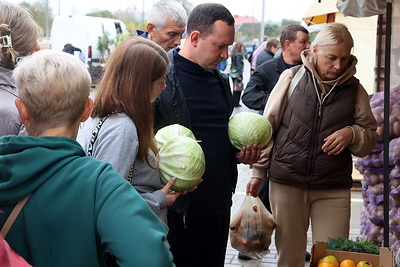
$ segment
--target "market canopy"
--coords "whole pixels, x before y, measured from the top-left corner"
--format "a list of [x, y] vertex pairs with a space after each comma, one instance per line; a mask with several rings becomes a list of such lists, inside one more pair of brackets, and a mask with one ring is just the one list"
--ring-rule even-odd
[[343, 16], [360, 17], [368, 17], [385, 13], [386, 9], [386, 0], [315, 0], [310, 7], [303, 16], [303, 20], [306, 24], [308, 26], [333, 22], [335, 22], [336, 13], [340, 12]]
[[306, 12], [303, 17], [303, 21], [305, 22], [307, 26], [312, 26], [312, 25], [328, 23], [336, 21], [335, 20], [335, 14], [339, 11], [336, 5], [337, 0], [315, 0], [311, 5], [309, 9]]

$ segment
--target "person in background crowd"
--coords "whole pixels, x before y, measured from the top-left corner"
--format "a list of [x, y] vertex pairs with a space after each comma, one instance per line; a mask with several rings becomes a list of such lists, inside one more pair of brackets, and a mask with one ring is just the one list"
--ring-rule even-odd
[[75, 51], [80, 52], [81, 52], [83, 51], [79, 48], [74, 46], [70, 43], [66, 43], [68, 44], [65, 44], [63, 50], [61, 51], [74, 55], [74, 53]]
[[18, 96], [16, 85], [12, 78], [12, 72], [16, 65], [18, 59], [31, 54], [40, 49], [38, 41], [42, 31], [29, 12], [22, 7], [1, 2], [0, 7], [0, 136], [7, 135], [19, 135], [17, 134], [27, 135], [26, 131], [19, 117], [14, 103]]
[[136, 30], [135, 35], [144, 37], [148, 38], [158, 44], [166, 51], [168, 51], [180, 45], [183, 35], [185, 31], [187, 19], [187, 15], [185, 9], [177, 1], [173, 0], [159, 0], [153, 4], [149, 15], [147, 27], [146, 26], [147, 31]]
[[191, 129], [202, 148], [205, 154], [206, 168], [203, 179], [197, 190], [179, 197], [175, 203], [169, 208], [168, 217], [169, 231], [168, 238], [174, 258], [174, 263], [179, 267], [207, 266], [214, 267], [220, 267], [224, 266], [229, 229], [230, 215], [232, 196], [236, 186], [237, 176], [237, 162], [251, 164], [257, 160], [261, 149], [259, 145], [250, 145], [237, 152], [231, 144], [228, 135], [228, 122], [233, 110], [233, 102], [228, 77], [217, 70], [217, 64], [228, 57], [228, 46], [233, 43], [235, 30], [234, 25], [234, 18], [227, 8], [222, 5], [214, 3], [205, 3], [195, 7], [189, 16], [187, 28], [188, 37], [181, 49], [177, 48], [169, 51], [168, 55], [172, 65], [166, 74], [166, 87], [153, 104], [155, 115], [155, 130], [171, 124], [177, 123]]
[[242, 91], [235, 90], [235, 83], [237, 82], [241, 82], [243, 81], [244, 57], [243, 53], [245, 52], [245, 47], [243, 43], [244, 42], [236, 42], [232, 49], [231, 56], [231, 66], [230, 75], [232, 80], [233, 88], [234, 86], [233, 95], [233, 101], [234, 107], [241, 107], [241, 105], [239, 104]]
[[60, 51], [42, 50], [19, 62], [14, 74], [20, 98], [15, 101], [21, 120], [25, 125], [30, 136], [7, 135], [0, 138], [0, 206], [0, 225], [2, 226], [17, 202], [28, 195], [30, 197], [15, 221], [6, 238], [10, 246], [29, 263], [34, 266], [104, 266], [103, 254], [105, 249], [109, 249], [115, 256], [120, 266], [173, 266], [173, 258], [166, 245], [166, 232], [165, 228], [135, 189], [108, 164], [86, 156], [81, 146], [75, 139], [81, 122], [88, 118], [92, 105], [92, 100], [88, 98], [91, 84], [90, 76], [84, 64], [74, 56]]
[[[297, 66], [283, 72], [270, 97], [265, 108], [264, 115], [271, 123], [274, 134], [258, 163], [253, 165], [252, 177], [247, 186], [247, 192], [256, 197], [267, 170], [269, 171], [271, 208], [277, 224], [275, 235], [279, 267], [292, 267], [305, 266], [304, 257], [307, 241], [307, 231], [311, 222], [313, 241], [326, 241], [330, 237], [339, 237], [348, 238], [349, 233], [352, 178], [352, 154], [358, 157], [363, 157], [370, 153], [376, 143], [376, 132], [377, 124], [370, 107], [368, 94], [355, 76], [357, 59], [350, 53], [354, 44], [351, 34], [343, 24], [330, 22], [317, 35], [310, 49], [303, 51], [301, 55], [303, 66]], [[299, 74], [299, 80], [291, 93], [287, 91], [295, 74]]]
[[[161, 184], [157, 158], [158, 151], [154, 141], [153, 122], [153, 114], [151, 104], [165, 87], [165, 74], [169, 65], [169, 61], [165, 51], [157, 44], [147, 39], [139, 37], [131, 37], [117, 46], [109, 58], [102, 78], [99, 84], [91, 115], [92, 119], [86, 127], [91, 130], [87, 131], [83, 146], [87, 154], [103, 161], [111, 163], [114, 169], [130, 182], [146, 201], [160, 220], [167, 224], [167, 206], [171, 205], [182, 192], [171, 192], [170, 188], [174, 182], [172, 178], [165, 187]], [[95, 132], [96, 138], [92, 138]]]
[[242, 97], [242, 101], [248, 108], [260, 111], [263, 111], [268, 98], [271, 92], [279, 78], [280, 74], [285, 70], [301, 63], [301, 59], [300, 55], [303, 50], [309, 48], [309, 38], [308, 31], [303, 26], [291, 24], [284, 27], [281, 31], [280, 41], [283, 52], [280, 57], [275, 58], [262, 65], [257, 68], [247, 84]]
[[268, 38], [266, 35], [263, 40], [254, 50], [248, 58], [248, 60], [250, 64], [250, 75], [253, 75], [256, 67], [256, 61], [259, 54], [264, 50], [266, 45], [266, 40], [267, 42]]
[[262, 51], [260, 53], [257, 58], [256, 63], [256, 68], [262, 64], [274, 58], [275, 53], [280, 49], [280, 42], [278, 38], [274, 38], [272, 37], [267, 40], [267, 41], [265, 49]]

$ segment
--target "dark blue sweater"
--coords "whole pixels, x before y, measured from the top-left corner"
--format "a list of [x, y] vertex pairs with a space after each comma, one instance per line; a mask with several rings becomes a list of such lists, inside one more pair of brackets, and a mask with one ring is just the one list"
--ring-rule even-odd
[[232, 186], [232, 164], [236, 164], [232, 156], [232, 147], [229, 140], [228, 133], [228, 122], [231, 114], [228, 105], [225, 92], [217, 75], [214, 70], [207, 70], [177, 54], [174, 56], [174, 64], [177, 76], [183, 90], [189, 111], [191, 122], [192, 130], [197, 140], [201, 140], [200, 144], [205, 154], [206, 164], [206, 170], [203, 176], [203, 181], [197, 189], [191, 193], [190, 207], [189, 211], [194, 212], [203, 216], [208, 211], [210, 215], [219, 213], [224, 210], [228, 211], [231, 204]]

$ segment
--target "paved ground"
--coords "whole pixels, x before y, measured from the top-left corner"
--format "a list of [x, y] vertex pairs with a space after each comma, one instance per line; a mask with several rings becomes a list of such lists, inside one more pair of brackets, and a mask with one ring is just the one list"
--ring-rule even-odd
[[[230, 246], [230, 242], [228, 241], [227, 251], [226, 255], [225, 264], [226, 267], [235, 267], [239, 266], [258, 267], [272, 267], [276, 266], [277, 254], [276, 249], [274, 243], [274, 238], [272, 238], [272, 242], [270, 248], [271, 252], [262, 259], [256, 260], [244, 261], [237, 258], [238, 252]], [[238, 211], [242, 203], [245, 196], [246, 190], [245, 190], [247, 182], [250, 177], [251, 172], [246, 165], [241, 164], [239, 167], [239, 174], [238, 183], [236, 188], [236, 192], [233, 197], [232, 216]], [[363, 207], [363, 203], [360, 191], [352, 191], [352, 199], [351, 221], [350, 238], [354, 239], [359, 236], [360, 230], [360, 215]], [[311, 251], [311, 232], [310, 230], [308, 235], [309, 239], [308, 246], [308, 251]], [[309, 266], [308, 262], [305, 266]]]

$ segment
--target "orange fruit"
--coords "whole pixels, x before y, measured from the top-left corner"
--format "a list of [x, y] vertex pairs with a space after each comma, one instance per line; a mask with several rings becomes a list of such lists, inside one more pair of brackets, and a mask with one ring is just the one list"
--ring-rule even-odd
[[355, 262], [349, 259], [345, 259], [347, 260], [343, 260], [340, 264], [340, 267], [356, 267], [356, 266]]
[[327, 262], [322, 262], [318, 264], [318, 267], [334, 267], [334, 264]]
[[[318, 267], [320, 267], [319, 264], [324, 262], [332, 264], [332, 267], [339, 267], [339, 264], [336, 258], [337, 257], [331, 256], [333, 255], [329, 255], [324, 257], [318, 261]], [[326, 267], [328, 267], [327, 265]]]

